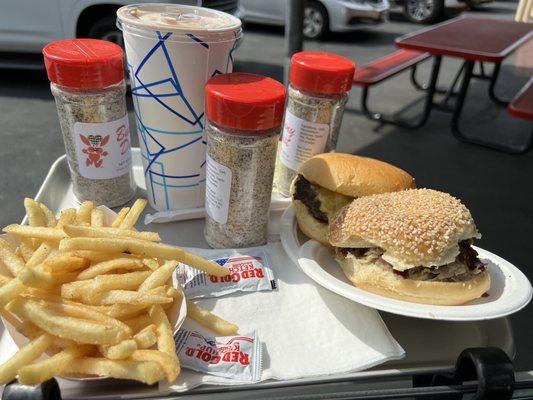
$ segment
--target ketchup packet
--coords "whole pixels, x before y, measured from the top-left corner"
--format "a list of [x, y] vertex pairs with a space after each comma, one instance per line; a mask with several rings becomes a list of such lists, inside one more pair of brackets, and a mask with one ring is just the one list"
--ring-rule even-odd
[[276, 286], [272, 271], [268, 265], [268, 260], [263, 249], [252, 249], [243, 254], [233, 251], [224, 250], [218, 258], [212, 260], [230, 271], [230, 275], [222, 278], [210, 275], [200, 270], [181, 264], [176, 268], [175, 277], [183, 288], [185, 294], [188, 299], [217, 297], [240, 291], [246, 292], [274, 290]]
[[243, 381], [255, 382], [260, 380], [262, 363], [261, 345], [258, 341], [256, 331], [249, 334], [223, 337], [206, 337], [197, 332], [181, 328], [175, 336], [176, 348], [181, 365], [196, 371], [222, 377]]

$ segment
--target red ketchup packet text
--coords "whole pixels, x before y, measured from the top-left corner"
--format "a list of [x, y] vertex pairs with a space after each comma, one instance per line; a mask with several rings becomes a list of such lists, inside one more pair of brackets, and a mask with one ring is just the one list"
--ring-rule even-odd
[[213, 261], [228, 269], [230, 274], [222, 278], [210, 275], [201, 270], [195, 269], [184, 264], [180, 264], [176, 270], [176, 280], [180, 283], [183, 288], [185, 295], [188, 299], [217, 297], [240, 291], [246, 292], [275, 290], [276, 284], [272, 272], [268, 265], [268, 260], [263, 249], [247, 251], [247, 254], [241, 254], [231, 250], [229, 255], [226, 249], [223, 256], [213, 259]]
[[182, 366], [196, 371], [222, 377], [243, 381], [256, 382], [261, 379], [261, 347], [255, 331], [249, 334], [223, 337], [206, 337], [195, 331], [191, 331], [181, 328], [175, 337], [176, 348], [180, 362]]

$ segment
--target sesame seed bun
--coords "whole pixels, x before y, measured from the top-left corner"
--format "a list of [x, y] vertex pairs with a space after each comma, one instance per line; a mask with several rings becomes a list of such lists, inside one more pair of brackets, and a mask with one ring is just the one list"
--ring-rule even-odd
[[307, 207], [301, 201], [297, 200], [293, 200], [293, 204], [298, 225], [300, 229], [306, 236], [323, 244], [328, 246], [330, 245], [327, 238], [328, 229], [328, 225], [314, 218], [310, 213]]
[[417, 266], [440, 266], [454, 261], [459, 252], [458, 242], [480, 236], [469, 211], [459, 200], [446, 193], [428, 189], [412, 189], [398, 192], [358, 198], [342, 210], [330, 224], [328, 235], [329, 242], [336, 247], [354, 248], [369, 247], [379, 247], [384, 250], [383, 259], [401, 271]]
[[299, 168], [298, 172], [310, 182], [335, 192], [352, 197], [359, 197], [414, 188], [415, 184], [414, 178], [406, 172], [390, 164], [375, 159], [340, 153], [322, 153], [314, 156], [303, 163]]
[[417, 303], [440, 305], [458, 305], [466, 303], [482, 296], [490, 288], [490, 276], [487, 270], [476, 275], [467, 281], [455, 282], [421, 281], [404, 278], [392, 272], [392, 268], [388, 269], [382, 268], [378, 265], [370, 263], [360, 263], [354, 256], [338, 261], [347, 277], [354, 286], [366, 291], [383, 296], [400, 300]]

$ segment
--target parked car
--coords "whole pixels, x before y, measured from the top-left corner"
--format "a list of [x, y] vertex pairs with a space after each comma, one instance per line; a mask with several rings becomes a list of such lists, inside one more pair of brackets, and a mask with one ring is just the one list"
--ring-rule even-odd
[[203, 6], [227, 12], [238, 16], [238, 0], [184, 0], [180, 1], [164, 0], [76, 0], [16, 0], [16, 1], [2, 1], [0, 16], [0, 51], [23, 53], [33, 53], [40, 52], [43, 46], [51, 41], [63, 38], [84, 37], [103, 39], [122, 44], [122, 35], [116, 26], [116, 10], [121, 6], [134, 3], [174, 3]]
[[[304, 12], [304, 26], [303, 33], [306, 38], [317, 39], [323, 37], [328, 31], [337, 32], [353, 31], [369, 24], [376, 24], [385, 20], [390, 7], [388, 0], [308, 0]], [[240, 14], [244, 21], [283, 26], [285, 22], [285, 16], [287, 4], [287, 0], [240, 0]]]
[[405, 17], [412, 22], [426, 24], [435, 22], [443, 18], [447, 9], [455, 8], [455, 9], [459, 8], [463, 9], [468, 6], [473, 10], [483, 3], [490, 2], [494, 0], [391, 0], [393, 8], [396, 5], [402, 7]]

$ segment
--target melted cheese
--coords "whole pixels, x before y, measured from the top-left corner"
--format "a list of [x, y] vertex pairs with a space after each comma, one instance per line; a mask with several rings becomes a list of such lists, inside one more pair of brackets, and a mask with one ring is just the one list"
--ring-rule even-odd
[[316, 185], [315, 187], [318, 191], [318, 197], [321, 203], [320, 208], [324, 213], [326, 213], [329, 221], [332, 221], [337, 212], [346, 205], [350, 203], [354, 198], [347, 196], [331, 191], [320, 186]]
[[446, 251], [440, 258], [436, 259], [431, 262], [427, 263], [421, 263], [413, 264], [407, 263], [398, 258], [393, 256], [386, 251], [381, 257], [387, 262], [392, 265], [393, 269], [400, 271], [404, 271], [412, 268], [421, 266], [424, 267], [429, 267], [440, 266], [448, 264], [454, 262], [456, 258], [460, 251], [459, 246], [455, 245]]

